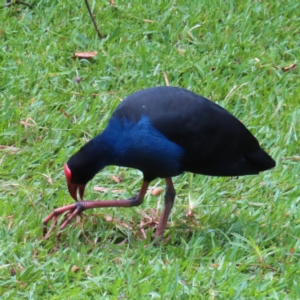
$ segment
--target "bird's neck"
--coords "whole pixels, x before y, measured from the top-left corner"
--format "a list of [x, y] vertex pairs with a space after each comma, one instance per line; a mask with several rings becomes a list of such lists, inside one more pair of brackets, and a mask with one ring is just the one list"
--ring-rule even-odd
[[114, 160], [114, 151], [112, 145], [109, 140], [105, 137], [105, 133], [103, 132], [91, 140], [86, 144], [70, 159], [68, 163], [71, 168], [75, 169], [77, 168], [79, 173], [86, 179], [84, 180], [89, 180], [94, 177], [94, 175], [107, 166], [113, 164]]

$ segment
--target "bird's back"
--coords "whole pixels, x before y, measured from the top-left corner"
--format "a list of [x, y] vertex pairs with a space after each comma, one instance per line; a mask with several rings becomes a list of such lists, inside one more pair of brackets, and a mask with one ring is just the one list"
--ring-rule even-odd
[[184, 154], [181, 160], [182, 168], [186, 171], [208, 175], [223, 176], [234, 176], [250, 174], [255, 174], [261, 171], [271, 168], [275, 166], [275, 162], [265, 151], [261, 149], [257, 140], [241, 122], [227, 111], [213, 102], [203, 97], [181, 88], [171, 87], [154, 87], [134, 93], [123, 100], [114, 113], [112, 117], [121, 120], [126, 120], [135, 123], [139, 122], [143, 116], [148, 118], [153, 127], [161, 133], [169, 140], [177, 144], [184, 150]]

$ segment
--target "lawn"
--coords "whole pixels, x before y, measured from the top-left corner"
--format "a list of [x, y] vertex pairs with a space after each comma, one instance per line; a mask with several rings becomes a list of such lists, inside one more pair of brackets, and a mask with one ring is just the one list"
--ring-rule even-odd
[[[0, 9], [0, 264], [0, 299], [300, 299], [300, 177], [300, 16], [299, 0], [267, 1], [200, 0], [184, 1], [124, 1], [89, 1], [103, 37], [99, 40], [83, 0], [48, 1], [28, 0], [34, 8], [19, 3]], [[74, 203], [68, 192], [62, 166], [83, 144], [104, 129], [114, 109], [123, 98], [135, 91], [151, 86], [166, 85], [168, 81], [172, 85], [186, 88], [211, 99], [237, 116], [259, 140], [262, 146], [277, 162], [276, 168], [257, 175], [234, 178], [209, 177], [187, 173], [173, 179], [177, 195], [163, 243], [158, 246], [151, 242], [163, 203], [164, 179], [154, 180], [142, 206], [134, 208], [112, 208], [92, 210], [65, 229], [58, 240], [56, 231], [45, 241], [42, 235], [42, 220], [56, 207]], [[142, 174], [136, 170], [111, 166], [99, 173], [87, 186], [85, 199], [124, 199], [137, 193], [142, 183]], [[94, 58], [80, 60], [72, 58], [74, 52], [98, 51]]]

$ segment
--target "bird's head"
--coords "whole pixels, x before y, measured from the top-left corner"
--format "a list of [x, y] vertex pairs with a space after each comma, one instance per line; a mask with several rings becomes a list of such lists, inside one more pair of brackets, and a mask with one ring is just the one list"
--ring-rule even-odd
[[76, 202], [77, 200], [77, 191], [79, 191], [79, 195], [81, 200], [83, 200], [86, 183], [77, 183], [73, 182], [72, 177], [72, 173], [67, 163], [64, 166], [64, 171], [66, 179], [69, 192], [72, 197]]
[[109, 160], [106, 158], [109, 158], [111, 154], [111, 150], [104, 151], [102, 144], [94, 140], [91, 140], [85, 145], [76, 153], [68, 160], [64, 167], [64, 171], [68, 187], [69, 192], [73, 199], [77, 201], [77, 193], [79, 192], [80, 199], [83, 200], [85, 188], [86, 184], [102, 169], [109, 164]]

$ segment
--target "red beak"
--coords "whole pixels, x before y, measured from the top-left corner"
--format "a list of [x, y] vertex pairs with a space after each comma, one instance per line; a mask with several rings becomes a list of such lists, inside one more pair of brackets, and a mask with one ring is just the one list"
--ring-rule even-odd
[[65, 174], [68, 187], [69, 192], [72, 197], [76, 202], [77, 200], [77, 192], [79, 189], [79, 195], [81, 200], [83, 200], [85, 188], [85, 185], [83, 184], [78, 184], [72, 183], [72, 175], [70, 170], [66, 163], [64, 169]]

